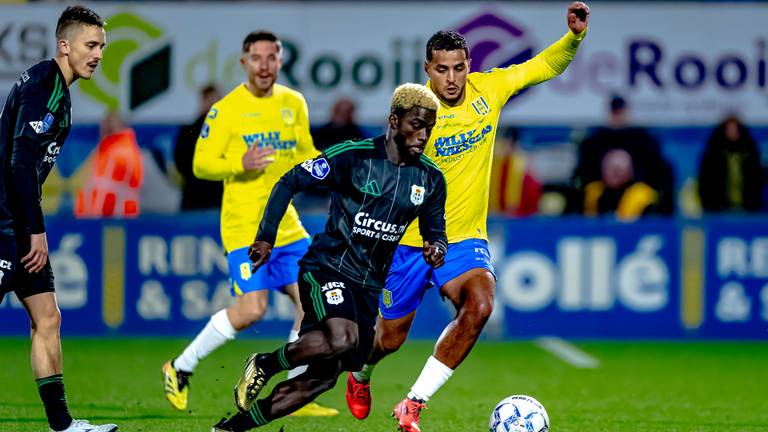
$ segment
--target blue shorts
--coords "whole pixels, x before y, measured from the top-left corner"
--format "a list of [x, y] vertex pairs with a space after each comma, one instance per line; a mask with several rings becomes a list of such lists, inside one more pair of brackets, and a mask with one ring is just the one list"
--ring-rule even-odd
[[299, 269], [298, 262], [308, 250], [309, 242], [306, 238], [281, 247], [274, 248], [269, 261], [261, 267], [254, 273], [252, 273], [252, 263], [248, 255], [248, 247], [237, 249], [228, 253], [227, 257], [229, 272], [230, 287], [233, 296], [239, 296], [249, 292], [267, 289], [275, 290], [285, 293], [284, 287], [297, 282]]
[[468, 239], [457, 243], [449, 244], [444, 265], [437, 269], [433, 269], [424, 260], [422, 256], [422, 248], [406, 246], [398, 246], [392, 261], [382, 294], [379, 299], [379, 309], [381, 316], [385, 319], [396, 319], [404, 317], [414, 311], [419, 306], [427, 289], [433, 286], [441, 287], [449, 281], [475, 268], [483, 268], [488, 270], [495, 276], [495, 271], [492, 264], [487, 242], [480, 239]]

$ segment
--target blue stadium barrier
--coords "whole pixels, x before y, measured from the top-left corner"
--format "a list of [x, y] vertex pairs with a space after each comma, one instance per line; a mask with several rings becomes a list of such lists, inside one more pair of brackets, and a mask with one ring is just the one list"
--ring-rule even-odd
[[[589, 220], [577, 218], [492, 219], [489, 223], [490, 244], [499, 279], [494, 313], [485, 331], [486, 339], [524, 338], [542, 335], [587, 338], [674, 338], [765, 339], [768, 335], [768, 222], [763, 218], [722, 217], [699, 220], [674, 220], [656, 219], [627, 224], [609, 220]], [[146, 218], [138, 220], [76, 220], [60, 217], [48, 218], [48, 236], [63, 321], [64, 335], [191, 335], [200, 330], [211, 314], [230, 302], [225, 260], [220, 247], [217, 212]], [[453, 307], [431, 288], [418, 314], [411, 337], [435, 339], [454, 313]], [[268, 317], [245, 332], [248, 336], [284, 337], [293, 318], [293, 308], [287, 297], [273, 294]], [[16, 297], [9, 295], [0, 306], [0, 335], [27, 335], [28, 319]], [[323, 228], [324, 216], [304, 217], [305, 226], [313, 233]]]

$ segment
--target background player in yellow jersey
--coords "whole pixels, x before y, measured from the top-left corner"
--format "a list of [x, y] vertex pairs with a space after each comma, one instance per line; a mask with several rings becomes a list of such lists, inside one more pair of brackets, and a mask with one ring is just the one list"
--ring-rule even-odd
[[[243, 41], [241, 63], [247, 74], [248, 81], [237, 87], [213, 106], [202, 128], [193, 159], [193, 174], [202, 179], [224, 181], [224, 192], [221, 213], [221, 235], [227, 257], [232, 294], [237, 297], [231, 306], [214, 314], [206, 326], [178, 357], [163, 366], [165, 395], [175, 409], [184, 410], [187, 405], [190, 376], [200, 360], [234, 337], [240, 331], [263, 317], [267, 309], [269, 289], [287, 293], [296, 305], [296, 320], [288, 341], [298, 339], [298, 326], [303, 316], [297, 291], [298, 261], [307, 251], [309, 237], [291, 204], [280, 224], [272, 260], [253, 274], [248, 249], [253, 233], [257, 231], [270, 192], [277, 181], [294, 165], [317, 154], [310, 135], [307, 105], [301, 93], [275, 83], [281, 66], [282, 45], [278, 38], [270, 32], [261, 31], [248, 34]], [[295, 415], [337, 415], [337, 410], [311, 404]], [[303, 370], [293, 369], [288, 376], [299, 375]]]
[[405, 340], [425, 291], [430, 286], [438, 287], [441, 294], [455, 305], [457, 314], [438, 340], [435, 349], [406, 398], [395, 406], [393, 414], [398, 421], [398, 430], [419, 432], [419, 414], [425, 403], [450, 377], [457, 366], [466, 358], [491, 314], [496, 280], [487, 245], [486, 223], [493, 147], [500, 111], [511, 96], [524, 89], [555, 77], [566, 69], [586, 33], [589, 10], [585, 3], [575, 2], [569, 6], [567, 14], [568, 32], [561, 39], [527, 62], [480, 73], [469, 73], [470, 63], [466, 41], [456, 32], [442, 31], [433, 35], [427, 43], [425, 69], [429, 79], [428, 85], [441, 101], [436, 125], [424, 153], [438, 165], [446, 177], [448, 188], [446, 207], [448, 247], [445, 265], [435, 270], [421, 264], [421, 240], [412, 228], [407, 231], [394, 257], [380, 302], [374, 349], [366, 365], [360, 371], [348, 375], [347, 403], [354, 417], [364, 419], [370, 411], [370, 378], [375, 364], [388, 354], [397, 350]]

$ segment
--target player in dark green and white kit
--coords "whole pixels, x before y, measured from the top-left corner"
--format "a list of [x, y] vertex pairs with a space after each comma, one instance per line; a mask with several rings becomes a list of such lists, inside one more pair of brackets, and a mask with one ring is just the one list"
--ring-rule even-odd
[[[445, 180], [440, 170], [422, 153], [436, 120], [438, 100], [426, 87], [416, 84], [405, 84], [394, 91], [386, 135], [370, 140], [342, 143], [328, 148], [320, 156], [296, 166], [284, 176], [273, 189], [255, 241], [251, 248], [251, 258], [257, 267], [268, 260], [281, 218], [294, 194], [316, 185], [326, 185], [332, 192], [330, 217], [323, 232], [315, 236], [307, 254], [299, 261], [299, 292], [305, 314], [299, 339], [268, 354], [254, 354], [247, 359], [243, 375], [235, 389], [236, 404], [240, 412], [214, 426], [213, 431], [242, 431], [266, 424], [299, 408], [334, 386], [341, 371], [359, 371], [372, 346], [379, 298], [395, 250], [408, 225], [418, 217], [421, 235], [424, 241], [423, 254], [425, 261], [436, 268], [442, 265], [447, 244], [445, 233]], [[299, 365], [308, 365], [308, 370], [302, 375], [278, 384], [267, 398], [255, 400], [271, 376]]]
[[97, 426], [82, 420], [73, 420], [68, 410], [62, 374], [62, 357], [59, 331], [61, 318], [54, 292], [53, 272], [49, 260], [45, 225], [40, 202], [42, 185], [52, 168], [71, 129], [71, 102], [68, 87], [79, 78], [90, 79], [102, 57], [105, 41], [104, 22], [94, 11], [80, 6], [65, 8], [57, 23], [55, 58], [38, 63], [23, 73], [11, 90], [0, 113], [0, 302], [5, 293], [13, 291], [24, 305], [31, 322], [31, 362], [38, 389], [51, 430], [71, 432], [111, 432], [118, 429], [112, 424]]

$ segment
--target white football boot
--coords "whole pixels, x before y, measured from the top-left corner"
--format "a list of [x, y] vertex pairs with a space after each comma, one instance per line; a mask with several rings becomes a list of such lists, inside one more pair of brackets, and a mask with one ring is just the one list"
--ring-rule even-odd
[[[115, 424], [95, 425], [91, 424], [86, 420], [73, 420], [69, 427], [64, 430], [59, 432], [114, 432], [118, 430], [118, 428]], [[52, 432], [57, 432], [52, 429], [48, 429]]]

